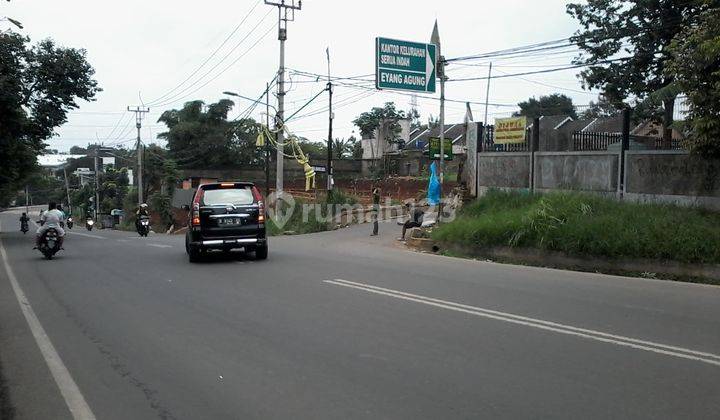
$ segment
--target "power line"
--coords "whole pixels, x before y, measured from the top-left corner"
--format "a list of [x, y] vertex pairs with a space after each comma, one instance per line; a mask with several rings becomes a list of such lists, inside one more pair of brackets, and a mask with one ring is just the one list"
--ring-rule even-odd
[[184, 99], [190, 96], [196, 92], [203, 88], [215, 80], [223, 74], [229, 69], [233, 66], [241, 59], [246, 55], [270, 33], [278, 24], [274, 24], [273, 26], [269, 27], [267, 31], [259, 38], [239, 56], [235, 60], [230, 63], [218, 73], [210, 79], [200, 86], [181, 97], [177, 97], [170, 100], [166, 102], [160, 104], [156, 104], [155, 107], [160, 107], [175, 103]]
[[588, 67], [620, 61], [627, 60], [630, 58], [628, 57], [619, 58], [599, 61], [587, 64], [577, 64], [563, 67], [540, 70], [536, 71], [504, 74], [495, 76], [474, 77], [453, 79], [447, 80], [451, 82], [484, 80], [493, 79], [513, 77], [537, 74], [541, 74], [554, 72], [577, 68]]
[[171, 94], [182, 86], [203, 68], [226, 44], [244, 23], [261, 2], [261, 0], [258, 0], [235, 27], [230, 33], [214, 51], [192, 72], [181, 82], [163, 95], [148, 103], [149, 106], [157, 103], [166, 98]]

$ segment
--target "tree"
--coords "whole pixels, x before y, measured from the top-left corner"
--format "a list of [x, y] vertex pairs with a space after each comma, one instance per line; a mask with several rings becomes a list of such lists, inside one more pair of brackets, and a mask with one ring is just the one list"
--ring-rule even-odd
[[44, 141], [54, 136], [54, 129], [67, 121], [67, 111], [78, 108], [77, 99], [91, 101], [100, 90], [93, 78], [94, 70], [86, 60], [86, 50], [58, 47], [49, 38], [33, 46], [29, 46], [30, 39], [11, 32], [0, 33], [0, 160], [4, 168], [0, 172], [0, 201], [5, 201], [23, 184], [25, 180], [36, 168], [36, 156], [46, 148]]
[[518, 103], [521, 111], [513, 113], [513, 116], [525, 116], [529, 118], [534, 118], [546, 115], [567, 115], [573, 118], [577, 118], [577, 114], [571, 98], [565, 95], [556, 93], [546, 96], [542, 96], [538, 99], [531, 97], [526, 101]]
[[73, 146], [69, 149], [69, 153], [78, 155], [87, 153], [87, 149], [84, 148], [79, 146]]
[[720, 157], [720, 58], [720, 31], [720, 7], [705, 11], [700, 17], [697, 24], [683, 30], [672, 42], [670, 48], [671, 57], [666, 68], [666, 74], [676, 82], [680, 90], [685, 93], [690, 106], [686, 121], [690, 150], [707, 157]]
[[405, 113], [397, 110], [393, 102], [386, 102], [383, 108], [377, 107], [373, 107], [370, 111], [364, 112], [357, 117], [352, 123], [360, 129], [360, 133], [363, 138], [369, 138], [373, 136], [375, 131], [380, 128], [385, 132], [385, 139], [391, 142], [396, 139], [401, 130], [398, 120], [406, 118]]
[[227, 115], [234, 105], [232, 101], [225, 99], [207, 106], [200, 100], [187, 102], [182, 109], [165, 111], [158, 120], [168, 126], [168, 132], [160, 133], [157, 137], [168, 141], [168, 156], [177, 162], [180, 168], [217, 168], [237, 166], [241, 164], [256, 165], [263, 161], [263, 151], [254, 145], [261, 126], [252, 119], [228, 121]]
[[333, 142], [333, 154], [334, 158], [339, 159], [343, 159], [347, 158], [352, 157], [353, 150], [357, 142], [356, 137], [352, 136], [347, 139], [335, 139]]
[[[572, 3], [567, 6], [567, 12], [579, 21], [583, 28], [570, 39], [583, 50], [573, 63], [590, 66], [579, 74], [585, 88], [601, 88], [604, 95], [617, 109], [624, 107], [625, 101], [632, 96], [641, 101], [654, 94], [658, 102], [662, 103], [662, 120], [666, 128], [673, 123], [674, 102], [678, 91], [671, 88], [675, 77], [665, 71], [665, 65], [671, 57], [669, 46], [683, 28], [695, 21], [700, 13], [709, 6], [697, 0], [587, 0], [586, 4], [582, 3]], [[626, 56], [618, 60], [619, 53]], [[656, 119], [661, 116], [650, 114]]]
[[622, 112], [617, 108], [604, 96], [600, 95], [597, 102], [593, 101], [590, 101], [589, 106], [580, 114], [580, 118], [587, 119], [591, 119], [605, 117], [611, 117], [619, 115]]

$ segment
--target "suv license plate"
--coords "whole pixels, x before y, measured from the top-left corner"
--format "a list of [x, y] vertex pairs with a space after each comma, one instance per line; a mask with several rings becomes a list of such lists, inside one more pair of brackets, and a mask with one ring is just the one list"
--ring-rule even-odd
[[219, 225], [240, 225], [242, 224], [242, 220], [238, 218], [221, 218], [223, 219], [219, 219]]

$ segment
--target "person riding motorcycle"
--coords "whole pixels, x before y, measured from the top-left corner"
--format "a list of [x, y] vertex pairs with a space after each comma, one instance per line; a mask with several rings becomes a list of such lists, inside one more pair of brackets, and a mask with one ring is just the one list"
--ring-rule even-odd
[[139, 206], [139, 207], [135, 214], [136, 216], [136, 220], [135, 222], [137, 230], [140, 226], [140, 221], [142, 217], [148, 217], [149, 219], [149, 212], [147, 204], [143, 203]]
[[26, 230], [30, 219], [25, 212], [23, 212], [20, 218], [21, 226], [21, 230]]
[[52, 227], [57, 231], [58, 237], [58, 246], [62, 248], [65, 232], [63, 228], [64, 220], [64, 212], [57, 210], [57, 204], [51, 201], [48, 206], [48, 210], [44, 212], [40, 219], [41, 225], [36, 234], [36, 248], [39, 248], [41, 240], [45, 233]]
[[67, 215], [63, 209], [61, 204], [59, 202], [56, 206], [56, 210], [60, 212], [62, 214], [63, 224], [64, 226], [64, 223], [67, 217]]

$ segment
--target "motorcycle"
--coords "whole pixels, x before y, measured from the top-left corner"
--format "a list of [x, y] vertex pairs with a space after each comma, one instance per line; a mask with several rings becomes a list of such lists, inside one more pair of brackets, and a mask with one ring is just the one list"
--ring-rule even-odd
[[68, 217], [67, 222], [66, 224], [68, 229], [72, 229], [74, 222], [72, 217]]
[[40, 241], [39, 251], [43, 254], [46, 259], [50, 260], [60, 249], [60, 238], [57, 230], [52, 225], [43, 235]]
[[149, 233], [150, 229], [150, 221], [148, 216], [140, 216], [137, 226], [137, 232], [138, 232], [140, 236], [146, 237]]
[[88, 218], [86, 221], [86, 229], [89, 231], [91, 231], [93, 227], [94, 223], [94, 222], [92, 218]]
[[28, 222], [26, 221], [22, 221], [21, 224], [21, 231], [25, 234], [27, 233], [29, 229]]

